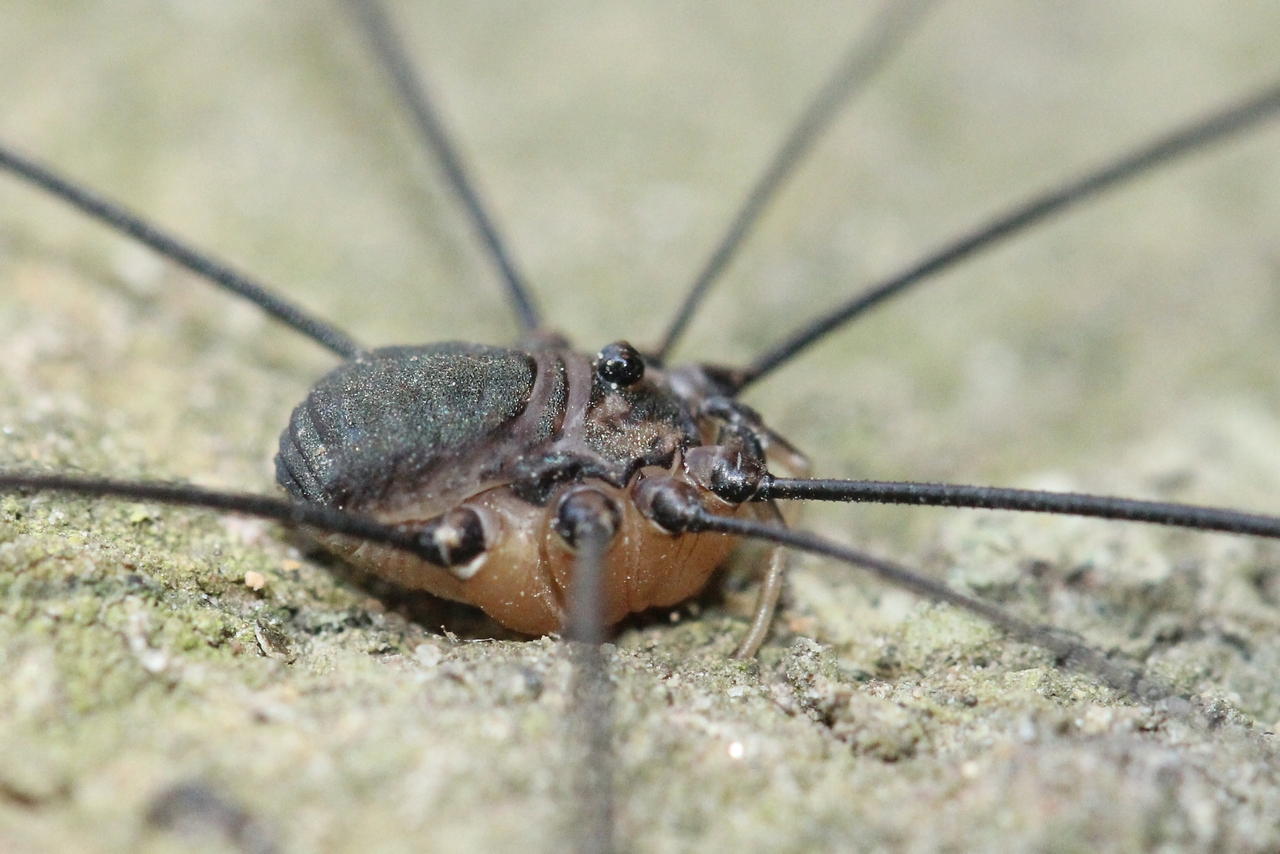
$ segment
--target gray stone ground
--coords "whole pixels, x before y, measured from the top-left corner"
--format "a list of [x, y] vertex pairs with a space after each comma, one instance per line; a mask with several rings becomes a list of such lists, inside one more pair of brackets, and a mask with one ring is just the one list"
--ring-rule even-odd
[[[814, 508], [806, 523], [830, 536], [915, 563], [1025, 613], [1139, 657], [1203, 709], [1187, 717], [1132, 704], [967, 617], [876, 586], [841, 568], [803, 561], [759, 663], [727, 660], [752, 592], [740, 573], [709, 601], [625, 629], [615, 647], [618, 830], [625, 851], [1260, 851], [1280, 848], [1280, 769], [1270, 733], [1280, 721], [1280, 550], [1252, 541], [1078, 521], [884, 509]], [[566, 668], [553, 641], [496, 640], [473, 620], [386, 598], [271, 525], [154, 507], [40, 496], [0, 498], [0, 851], [554, 851], [572, 818], [563, 727]], [[1280, 134], [1274, 129], [1161, 176], [982, 260], [885, 309], [766, 382], [750, 399], [831, 474], [1084, 488], [1280, 511]], [[253, 271], [371, 344], [461, 338], [505, 342], [513, 333], [487, 269], [331, 4], [7, 1], [0, 10], [0, 133]], [[623, 335], [648, 342], [771, 144], [867, 14], [860, 4], [553, 3], [400, 4], [407, 31], [551, 316], [588, 349]], [[697, 325], [686, 356], [731, 361], [756, 351], [773, 334], [1022, 195], [1278, 74], [1280, 10], [1270, 2], [1063, 3], [947, 3], [780, 201]], [[7, 179], [0, 181], [0, 457], [5, 465], [182, 479], [213, 486], [271, 492], [270, 453], [290, 408], [333, 361], [313, 346]]]

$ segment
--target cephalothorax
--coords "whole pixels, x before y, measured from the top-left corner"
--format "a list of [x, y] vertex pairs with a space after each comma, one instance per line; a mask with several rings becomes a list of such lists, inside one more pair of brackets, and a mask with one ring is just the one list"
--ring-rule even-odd
[[[573, 515], [586, 505], [606, 508], [612, 533], [602, 568], [603, 621], [611, 625], [629, 613], [676, 604], [699, 592], [733, 547], [733, 538], [713, 533], [676, 536], [653, 520], [650, 501], [655, 489], [692, 489], [719, 515], [769, 519], [773, 507], [749, 502], [767, 465], [767, 446], [787, 447], [758, 425], [747, 407], [717, 392], [707, 370], [691, 366], [669, 374], [647, 368], [641, 354], [624, 341], [607, 346], [593, 360], [553, 339], [525, 351], [460, 343], [380, 349], [361, 354], [328, 374], [294, 411], [276, 457], [277, 481], [297, 501], [354, 512], [421, 532], [433, 548], [423, 556], [334, 534], [325, 541], [347, 559], [397, 584], [477, 606], [511, 629], [533, 635], [559, 631], [564, 623], [575, 558]], [[793, 471], [798, 455], [786, 449]], [[767, 623], [771, 602], [760, 616]]]

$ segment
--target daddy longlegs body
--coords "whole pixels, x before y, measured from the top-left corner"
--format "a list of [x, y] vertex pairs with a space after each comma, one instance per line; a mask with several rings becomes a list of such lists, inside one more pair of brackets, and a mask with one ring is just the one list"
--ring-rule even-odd
[[[518, 838], [524, 846], [554, 845], [559, 826], [556, 752], [561, 746], [550, 723], [563, 700], [562, 673], [550, 644], [449, 646], [375, 614], [346, 588], [336, 587], [310, 564], [299, 562], [258, 527], [235, 525], [229, 535], [217, 522], [150, 507], [108, 508], [45, 496], [6, 504], [12, 535], [7, 558], [28, 567], [9, 590], [25, 604], [7, 612], [6, 682], [18, 686], [7, 708], [14, 723], [8, 743], [3, 805], [17, 840], [76, 840], [82, 850], [96, 845], [105, 850], [131, 842], [158, 793], [185, 779], [211, 780], [269, 823], [290, 850], [336, 850], [353, 845], [393, 848], [409, 837], [425, 848], [494, 847]], [[907, 607], [893, 595], [871, 593], [877, 606], [849, 604], [863, 583], [815, 595], [813, 581], [800, 581], [780, 638], [812, 632], [838, 645], [825, 653], [781, 641], [762, 657], [759, 671], [723, 660], [741, 623], [723, 627], [712, 615], [663, 632], [651, 627], [623, 637], [618, 727], [627, 733], [618, 767], [629, 784], [622, 789], [619, 826], [635, 849], [657, 847], [665, 837], [698, 841], [710, 848], [769, 839], [774, 847], [805, 849], [852, 839], [874, 848], [876, 836], [925, 844], [932, 838], [979, 844], [983, 825], [1001, 820], [1004, 845], [1033, 844], [1070, 827], [1082, 844], [1106, 831], [1117, 847], [1167, 840], [1189, 847], [1219, 839], [1246, 844], [1266, 839], [1264, 826], [1249, 826], [1250, 815], [1263, 815], [1267, 802], [1262, 787], [1240, 792], [1240, 780], [1251, 777], [1259, 787], [1268, 779], [1265, 740], [1234, 741], [1231, 731], [1215, 737], [1127, 706], [1111, 709], [1106, 694], [1088, 679], [1054, 675], [1042, 653], [1005, 643], [993, 633], [924, 606]], [[212, 472], [210, 484], [237, 488], [270, 481], [258, 463], [290, 408], [317, 373], [315, 366], [279, 333], [191, 287], [192, 296], [171, 297], [167, 273], [156, 274], [127, 249], [113, 248], [110, 264], [88, 250], [69, 250], [51, 232], [10, 229], [19, 301], [10, 318], [26, 335], [9, 335], [17, 362], [10, 361], [11, 459], [154, 476]], [[1181, 659], [1182, 666], [1206, 671], [1202, 681], [1230, 702], [1234, 690], [1245, 713], [1266, 726], [1269, 692], [1265, 686], [1267, 640], [1245, 634], [1266, 622], [1267, 580], [1265, 552], [1244, 551], [1253, 558], [1220, 558], [1237, 567], [1252, 565], [1258, 608], [1211, 612], [1190, 624], [1204, 636], [1199, 641], [1177, 621], [1163, 631], [1145, 626], [1135, 644], [1152, 640], [1176, 652], [1206, 646], [1203, 658]], [[808, 436], [770, 420], [812, 453], [822, 474], [895, 474], [895, 453], [926, 469], [902, 467], [902, 475], [942, 477], [978, 481], [1002, 479], [972, 475], [938, 450], [884, 451], [880, 462], [861, 456], [857, 446], [831, 456], [824, 448], [830, 424], [843, 422], [849, 410], [829, 411], [831, 381], [800, 378], [776, 399], [752, 399], [769, 415], [771, 403], [798, 412], [797, 423], [813, 419], [820, 398], [825, 409]], [[1258, 308], [1198, 316], [1194, 326], [1175, 328], [1171, 336], [1179, 346], [1191, 332], [1221, 324], [1247, 340], [1257, 327], [1243, 319], [1261, 314], [1269, 300], [1260, 294], [1275, 283], [1260, 260], [1277, 233], [1254, 220], [1243, 236], [1212, 243], [1211, 259], [1245, 265], [1231, 294]], [[1078, 565], [1038, 586], [1018, 587], [1025, 599], [1040, 595], [1059, 605], [1053, 616], [1070, 618], [1072, 596], [1099, 587], [1101, 602], [1139, 593], [1172, 596], [1169, 608], [1189, 602], [1175, 584], [1141, 581], [1110, 586], [1098, 565]], [[650, 191], [631, 206], [634, 220], [648, 224], [659, 242], [675, 226], [667, 221], [698, 200], [681, 196], [681, 185], [636, 179]], [[1008, 376], [1009, 355], [997, 343], [968, 350], [968, 370], [958, 372], [977, 388], [996, 395], [983, 405], [1009, 419], [987, 374]], [[767, 255], [738, 263], [763, 269], [754, 290], [771, 292], [799, 275], [806, 284], [824, 278]], [[900, 61], [907, 66], [947, 41], [948, 30], [958, 28], [960, 11], [948, 8], [938, 15]], [[197, 423], [139, 428], [147, 418], [177, 418], [157, 410], [156, 400], [132, 400], [136, 388], [190, 403]], [[755, 325], [734, 333], [731, 320], [699, 345], [716, 355], [747, 353], [756, 339]], [[865, 389], [859, 374], [885, 370], [886, 356], [846, 350], [828, 345], [863, 371], [842, 368], [843, 382]], [[1078, 338], [1071, 334], [1032, 333], [1048, 342], [1038, 351], [1059, 387], [1091, 381], [1054, 375], [1059, 350]], [[1113, 300], [1090, 316], [1088, 292], [1075, 295], [1086, 329], [1098, 338], [1128, 325], [1101, 321], [1096, 315], [1122, 311]], [[137, 348], [175, 346], [155, 343], [165, 325], [176, 321], [202, 341], [180, 351], [144, 352]], [[492, 295], [464, 294], [434, 301], [425, 312], [476, 313], [475, 306], [497, 304]], [[1228, 415], [1219, 435], [1259, 435], [1266, 419]], [[1151, 295], [1167, 286], [1148, 291], [1141, 311], [1152, 328], [1178, 315]], [[1133, 141], [1195, 113], [1178, 103], [1165, 122], [1145, 122], [1126, 139]], [[1207, 552], [1184, 546], [1179, 569], [1200, 580], [1218, 570], [1195, 570]], [[1120, 552], [1152, 571], [1142, 536], [1120, 540]], [[216, 422], [226, 408], [243, 424], [270, 410], [245, 438]], [[831, 621], [831, 596], [866, 620], [861, 628]], [[1255, 186], [1266, 181], [1258, 163], [1269, 149], [1256, 140], [1235, 147], [1255, 152], [1249, 175]], [[1123, 280], [1130, 287], [1146, 276], [1168, 283], [1173, 263], [1154, 272], [1146, 262]], [[367, 298], [363, 289], [335, 297], [334, 317], [363, 305]], [[248, 568], [262, 573], [267, 582], [262, 598], [237, 583]], [[930, 328], [943, 337], [956, 303], [938, 296], [944, 307]], [[825, 530], [845, 532], [862, 523], [820, 515], [817, 524]], [[169, 426], [176, 426], [173, 452], [148, 447]], [[307, 667], [286, 668], [279, 660], [250, 657], [261, 649], [282, 657], [297, 656]], [[792, 111], [825, 69], [817, 69], [786, 103]], [[391, 340], [445, 337], [454, 330], [443, 320], [441, 335], [424, 336], [417, 331], [386, 336]], [[1151, 476], [1188, 473], [1165, 460], [1163, 466], [1144, 463]], [[1218, 94], [1241, 95], [1244, 85], [1216, 87], [1202, 99], [1210, 107]], [[104, 351], [112, 358], [103, 367], [83, 366], [69, 373], [66, 362], [101, 359]], [[1184, 272], [1178, 293], [1197, 293], [1202, 280]], [[23, 215], [35, 206], [34, 219], [56, 216], [21, 194]], [[75, 829], [90, 822], [110, 828], [87, 841]], [[923, 320], [894, 328], [883, 316], [863, 327], [887, 321], [891, 331], [869, 334], [891, 338]], [[811, 254], [807, 263], [820, 269], [843, 253]], [[1248, 219], [1266, 221], [1267, 203], [1254, 199]], [[1036, 287], [1012, 274], [1009, 293], [1022, 294]], [[205, 734], [186, 746], [173, 743], [172, 735], [184, 731]], [[1169, 752], [1165, 744], [1188, 738], [1201, 748]], [[1047, 27], [1062, 20], [1015, 18], [1023, 27]], [[181, 25], [207, 36], [210, 22], [195, 18]], [[81, 266], [97, 271], [98, 284], [77, 282]], [[1181, 185], [1168, 190], [1162, 210], [1186, 195]], [[969, 456], [973, 450], [961, 438], [950, 448], [953, 456]], [[1025, 471], [1015, 449], [1010, 462], [983, 464]], [[897, 245], [894, 233], [872, 244], [885, 253]], [[1230, 779], [1235, 806], [1223, 806], [1214, 793], [1227, 791]], [[1186, 81], [1204, 74], [1204, 67], [1189, 59]], [[564, 205], [566, 224], [579, 223], [571, 198]], [[103, 443], [114, 418], [128, 429]], [[992, 695], [988, 671], [996, 671], [1003, 696]], [[957, 229], [954, 218], [936, 226], [943, 238]], [[141, 722], [138, 733], [121, 732], [119, 720]], [[1105, 408], [1108, 396], [1086, 398], [1089, 409]], [[1250, 504], [1234, 495], [1213, 497], [1217, 503]], [[987, 295], [993, 285], [981, 280], [970, 293]], [[805, 245], [806, 228], [794, 224], [792, 236]], [[757, 822], [747, 829], [734, 818], [749, 813]], [[717, 313], [735, 316], [722, 293]], [[207, 424], [226, 439], [200, 438]], [[338, 702], [349, 695], [363, 698], [356, 708]], [[995, 202], [1019, 197], [1018, 191], [1000, 191]], [[863, 221], [860, 215], [843, 226], [857, 233]], [[1213, 682], [1224, 672], [1238, 677], [1228, 685]], [[1266, 469], [1256, 460], [1242, 464], [1255, 474]], [[894, 422], [898, 434], [920, 415]], [[1023, 547], [1032, 539], [1024, 530], [1012, 542]], [[830, 40], [834, 57], [848, 34]], [[1194, 29], [1196, 22], [1182, 19], [1168, 26]], [[55, 314], [53, 324], [39, 318], [35, 308]], [[953, 405], [954, 417], [981, 417]], [[235, 322], [228, 334], [221, 314], [228, 311]], [[77, 748], [73, 759], [61, 754], [68, 741]], [[1168, 610], [1157, 609], [1149, 618], [1168, 621]], [[584, 229], [559, 224], [571, 239]], [[371, 110], [355, 93], [361, 87], [347, 84], [358, 105]], [[861, 647], [848, 642], [855, 632], [865, 633]], [[360, 64], [359, 48], [350, 46], [353, 68]], [[1075, 269], [1071, 287], [1090, 277]], [[276, 402], [275, 388], [296, 384]], [[821, 238], [833, 239], [831, 227], [818, 226]], [[87, 623], [84, 636], [70, 634], [78, 623]], [[591, 34], [613, 31], [599, 20]], [[333, 50], [328, 31], [319, 50]], [[205, 326], [183, 318], [213, 317]], [[775, 216], [791, 224], [785, 205]], [[63, 581], [73, 573], [84, 579], [75, 585]], [[237, 443], [229, 456], [222, 450], [228, 440]], [[273, 283], [292, 279], [269, 271]], [[820, 201], [835, 192], [817, 187]], [[680, 279], [685, 264], [665, 278]], [[1023, 380], [1020, 389], [1047, 384]], [[272, 644], [283, 619], [282, 642]], [[1191, 483], [1206, 476], [1193, 467]], [[167, 546], [176, 555], [157, 559]], [[1074, 61], [1077, 51], [1058, 48]], [[482, 167], [483, 151], [471, 155]], [[126, 530], [134, 543], [118, 540]], [[487, 340], [507, 340], [499, 331]], [[675, 655], [693, 651], [692, 661]], [[1202, 756], [1214, 752], [1216, 766]], [[1089, 638], [1104, 645], [1120, 641]], [[1134, 734], [1147, 726], [1154, 734]], [[947, 529], [965, 531], [959, 522]]]

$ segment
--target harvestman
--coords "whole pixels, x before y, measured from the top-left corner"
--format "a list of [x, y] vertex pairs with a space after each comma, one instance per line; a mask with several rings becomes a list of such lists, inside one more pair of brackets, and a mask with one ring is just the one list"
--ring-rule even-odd
[[[374, 0], [353, 2], [363, 30], [497, 269], [525, 334], [516, 350], [455, 343], [370, 350], [247, 277], [6, 146], [0, 149], [0, 165], [256, 305], [344, 359], [297, 408], [281, 440], [276, 474], [289, 499], [209, 491], [187, 486], [12, 471], [0, 473], [0, 489], [53, 490], [202, 507], [263, 517], [313, 529], [330, 548], [384, 578], [478, 606], [502, 623], [530, 635], [563, 631], [573, 644], [583, 738], [596, 758], [608, 755], [607, 682], [597, 648], [607, 628], [632, 611], [678, 603], [698, 592], [740, 538], [773, 544], [755, 615], [737, 654], [752, 657], [768, 632], [784, 573], [783, 548], [803, 550], [855, 565], [912, 592], [968, 610], [1137, 699], [1168, 696], [1141, 669], [898, 565], [787, 527], [775, 502], [783, 500], [860, 501], [1071, 514], [1280, 539], [1280, 518], [1222, 509], [1088, 495], [960, 485], [779, 477], [806, 473], [804, 459], [737, 398], [755, 382], [880, 303], [1029, 227], [1169, 162], [1235, 136], [1280, 114], [1280, 85], [1268, 88], [1223, 111], [1206, 116], [1008, 211], [794, 332], [746, 367], [668, 366], [669, 356], [694, 313], [763, 211], [841, 107], [877, 72], [927, 4], [897, 5], [846, 56], [762, 175], [701, 272], [658, 346], [645, 354], [619, 341], [588, 358], [548, 329], [425, 91]], [[612, 822], [607, 768], [598, 761], [590, 777], [584, 850], [608, 850]]]

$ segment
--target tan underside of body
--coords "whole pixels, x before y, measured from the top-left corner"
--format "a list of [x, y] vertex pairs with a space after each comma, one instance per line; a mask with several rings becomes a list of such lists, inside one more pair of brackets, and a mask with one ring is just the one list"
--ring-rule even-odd
[[[462, 505], [475, 509], [484, 521], [489, 547], [476, 567], [443, 569], [403, 551], [335, 536], [322, 538], [327, 546], [357, 566], [406, 588], [425, 590], [440, 597], [477, 606], [506, 627], [533, 636], [561, 631], [574, 570], [575, 555], [552, 528], [556, 498], [542, 508], [520, 500], [503, 485], [469, 497]], [[603, 588], [605, 625], [613, 625], [629, 614], [649, 608], [674, 605], [698, 593], [736, 545], [735, 538], [713, 533], [671, 535], [659, 529], [636, 509], [629, 491], [598, 481], [588, 481], [591, 486], [612, 496], [622, 511], [621, 524], [605, 558]], [[377, 514], [382, 522], [412, 524], [434, 515], [401, 510], [392, 516]], [[735, 507], [718, 502], [724, 515], [754, 518], [757, 509], [749, 505]]]

